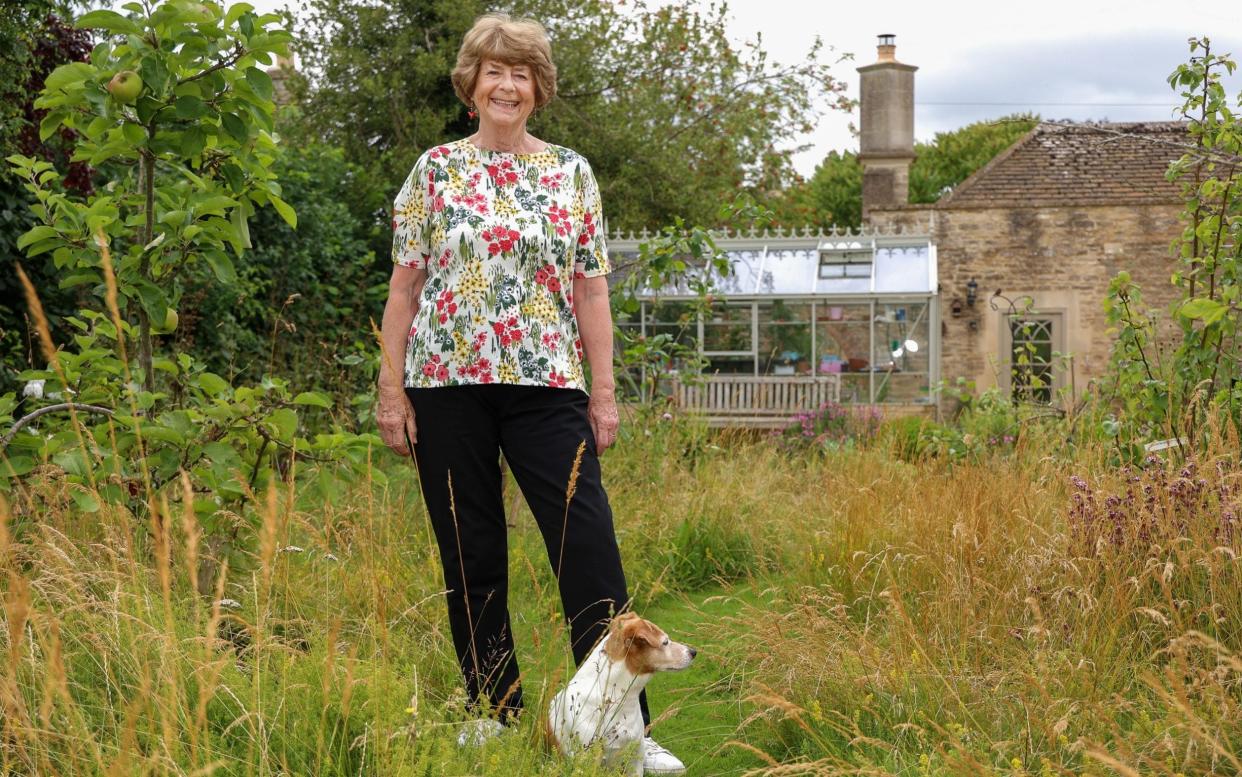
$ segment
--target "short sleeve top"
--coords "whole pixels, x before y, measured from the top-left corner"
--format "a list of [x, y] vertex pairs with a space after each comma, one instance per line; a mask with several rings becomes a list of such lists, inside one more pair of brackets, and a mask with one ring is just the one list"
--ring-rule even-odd
[[567, 148], [551, 145], [539, 153], [519, 154], [484, 150], [465, 139], [430, 149], [419, 158], [394, 202], [393, 262], [428, 271], [407, 342], [405, 386], [430, 387], [493, 383], [585, 389], [582, 367], [582, 347], [573, 306], [573, 279], [603, 275], [609, 272], [599, 190], [586, 158]]

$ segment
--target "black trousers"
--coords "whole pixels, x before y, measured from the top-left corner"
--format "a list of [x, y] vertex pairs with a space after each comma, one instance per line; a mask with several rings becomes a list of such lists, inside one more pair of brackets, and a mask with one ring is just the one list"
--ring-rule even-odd
[[[579, 665], [601, 637], [611, 615], [627, 606], [628, 596], [609, 503], [601, 481], [600, 466], [587, 414], [588, 395], [579, 390], [493, 384], [407, 389], [417, 423], [416, 464], [442, 562], [451, 632], [470, 701], [486, 698], [500, 719], [509, 719], [522, 708], [522, 694], [508, 607], [507, 535], [499, 458], [502, 452], [538, 524], [558, 583], [575, 661]], [[566, 499], [575, 458], [585, 442], [571, 501]], [[644, 722], [650, 722], [645, 696], [641, 700]]]

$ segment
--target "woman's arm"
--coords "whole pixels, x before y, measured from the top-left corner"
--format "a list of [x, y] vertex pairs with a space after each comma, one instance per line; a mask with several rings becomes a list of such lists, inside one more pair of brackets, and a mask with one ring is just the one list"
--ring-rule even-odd
[[388, 295], [381, 325], [381, 360], [379, 380], [379, 400], [377, 410], [377, 421], [383, 442], [400, 455], [410, 455], [405, 436], [412, 442], [416, 441], [416, 427], [413, 411], [404, 390], [404, 364], [409, 331], [418, 307], [418, 299], [426, 279], [426, 269], [417, 269], [397, 264], [393, 268]]
[[602, 453], [615, 442], [619, 425], [619, 417], [616, 404], [613, 365], [613, 332], [606, 275], [587, 278], [576, 278], [573, 287], [575, 312], [584, 352], [591, 374], [590, 398], [588, 413], [597, 444], [597, 453]]

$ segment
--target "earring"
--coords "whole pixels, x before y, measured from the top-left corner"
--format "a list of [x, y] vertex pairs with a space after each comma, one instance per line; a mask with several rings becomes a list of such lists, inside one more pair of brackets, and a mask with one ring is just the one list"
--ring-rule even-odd
[[477, 116], [477, 112], [474, 103], [471, 103], [469, 107], [468, 114], [469, 119], [474, 120]]

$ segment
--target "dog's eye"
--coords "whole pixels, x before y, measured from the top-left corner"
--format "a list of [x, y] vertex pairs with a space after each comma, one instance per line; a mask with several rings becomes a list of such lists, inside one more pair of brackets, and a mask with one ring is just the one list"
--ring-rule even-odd
[[670, 641], [667, 637], [661, 642], [662, 646], [667, 646], [670, 642]]

